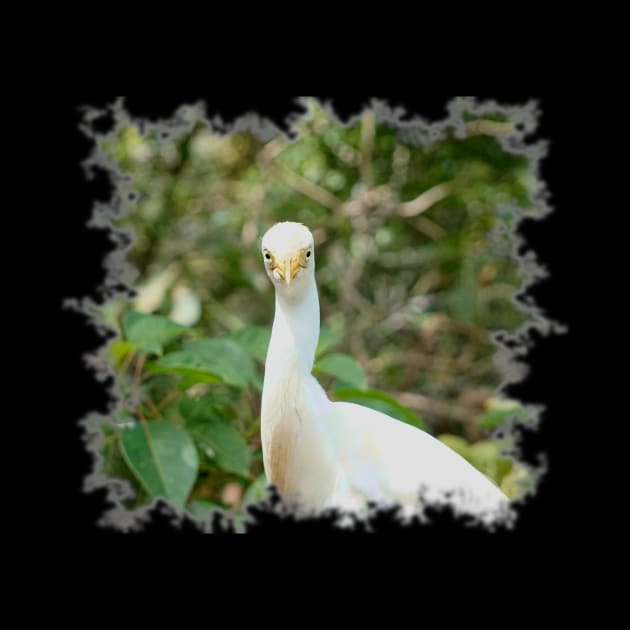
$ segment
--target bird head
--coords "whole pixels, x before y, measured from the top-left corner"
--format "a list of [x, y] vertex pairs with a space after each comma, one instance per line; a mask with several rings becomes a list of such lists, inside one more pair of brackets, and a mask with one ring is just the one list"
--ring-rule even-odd
[[277, 291], [286, 296], [299, 296], [309, 284], [309, 280], [313, 278], [315, 265], [313, 236], [308, 228], [301, 223], [291, 222], [282, 222], [276, 224], [269, 229], [262, 238], [262, 253], [266, 271]]

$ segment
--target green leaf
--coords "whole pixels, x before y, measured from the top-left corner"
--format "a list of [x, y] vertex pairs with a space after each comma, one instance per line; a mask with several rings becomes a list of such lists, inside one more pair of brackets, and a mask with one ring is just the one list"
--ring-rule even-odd
[[252, 356], [260, 361], [265, 362], [267, 351], [271, 335], [271, 330], [269, 327], [257, 326], [247, 326], [232, 334], [228, 337], [240, 345]]
[[[127, 480], [131, 482], [132, 486], [135, 486], [136, 478], [133, 474], [122, 456], [119, 441], [112, 437], [109, 442], [104, 444], [102, 451], [103, 457], [103, 472], [107, 477]], [[110, 429], [114, 431], [115, 429]]]
[[245, 386], [254, 381], [256, 372], [254, 363], [250, 355], [238, 344], [232, 340], [225, 338], [217, 338], [191, 341], [184, 344], [184, 350], [199, 358], [206, 365], [211, 365], [226, 383], [237, 386]]
[[147, 366], [147, 371], [184, 375], [187, 388], [196, 383], [211, 383], [222, 382], [239, 387], [243, 387], [256, 382], [256, 370], [251, 356], [235, 341], [226, 338], [214, 339], [193, 340], [185, 343], [182, 350], [167, 354], [157, 361]]
[[263, 473], [254, 481], [249, 485], [243, 496], [242, 506], [245, 506], [252, 503], [266, 499], [267, 495], [266, 491], [267, 481], [265, 474]]
[[152, 421], [145, 424], [137, 423], [132, 427], [124, 430], [121, 435], [121, 451], [128, 466], [151, 497], [164, 496], [179, 507], [183, 507], [196, 479], [199, 464], [197, 451], [192, 438], [186, 430], [169, 422], [161, 421]]
[[234, 414], [231, 404], [232, 401], [225, 396], [219, 395], [213, 390], [195, 398], [189, 395], [184, 395], [179, 404], [179, 410], [182, 416], [189, 422], [203, 422], [209, 419], [224, 419], [229, 417]]
[[489, 439], [484, 439], [476, 442], [470, 446], [471, 458], [479, 463], [483, 462], [487, 465], [489, 463], [494, 461], [499, 458], [501, 447], [499, 443]]
[[475, 420], [478, 425], [482, 427], [490, 430], [494, 429], [508, 420], [515, 418], [522, 422], [532, 422], [536, 417], [536, 411], [529, 409], [517, 404], [510, 406], [509, 405], [492, 408], [479, 416]]
[[210, 367], [193, 354], [185, 351], [177, 351], [168, 354], [158, 361], [145, 364], [145, 368], [149, 373], [160, 374], [179, 375], [183, 377], [179, 388], [186, 389], [198, 383], [205, 383], [210, 384], [223, 382], [222, 377], [217, 373], [211, 370]]
[[111, 342], [109, 346], [109, 351], [114, 360], [115, 365], [119, 365], [123, 360], [129, 351], [133, 350], [135, 347], [134, 345], [128, 342], [121, 339], [118, 339]]
[[316, 350], [316, 358], [318, 358], [324, 354], [330, 349], [338, 342], [338, 338], [336, 334], [332, 329], [326, 327], [322, 327], [320, 331], [320, 335], [318, 343]]
[[463, 437], [450, 434], [442, 434], [436, 437], [447, 446], [460, 455], [481, 472], [499, 484], [503, 478], [512, 470], [513, 461], [500, 456], [501, 447], [499, 443], [489, 439], [485, 440], [480, 440], [473, 444], [468, 443]]
[[190, 513], [197, 518], [203, 521], [209, 521], [211, 518], [214, 512], [219, 511], [223, 512], [224, 508], [222, 505], [202, 499], [194, 499], [188, 503], [187, 508]]
[[501, 456], [501, 444], [491, 439], [485, 439], [472, 444], [469, 449], [471, 463], [479, 470], [488, 476], [496, 482], [500, 483], [504, 476], [511, 471], [513, 460]]
[[210, 419], [204, 422], [191, 423], [187, 425], [189, 429], [207, 456], [215, 461], [217, 465], [225, 471], [232, 472], [245, 477], [249, 477], [250, 454], [244, 439], [237, 429], [228, 422], [217, 419]]
[[338, 400], [356, 403], [380, 411], [401, 421], [405, 422], [428, 432], [428, 428], [422, 418], [390, 396], [380, 391], [372, 389], [340, 388], [332, 392]]
[[332, 375], [351, 386], [361, 389], [365, 388], [367, 384], [366, 375], [361, 365], [355, 360], [349, 356], [337, 353], [333, 353], [325, 356], [318, 360], [314, 367], [314, 372], [319, 373], [326, 373]]
[[463, 457], [470, 462], [471, 456], [469, 443], [465, 439], [460, 436], [445, 433], [435, 437], [447, 446]]
[[142, 384], [142, 390], [145, 392], [146, 396], [156, 403], [163, 400], [168, 396], [172, 396], [177, 387], [177, 383], [178, 379], [176, 375], [166, 374], [155, 374], [145, 380]]
[[214, 403], [211, 392], [196, 399], [186, 396], [182, 399], [179, 409], [186, 421], [186, 426], [193, 436], [201, 451], [225, 471], [232, 472], [245, 477], [249, 477], [249, 472], [251, 457], [246, 441], [239, 431], [227, 420], [220, 416], [226, 409], [219, 403]]
[[164, 347], [181, 336], [188, 328], [160, 315], [145, 314], [130, 310], [124, 317], [122, 322], [123, 332], [126, 341], [145, 353], [162, 354]]
[[518, 410], [518, 407], [508, 410], [510, 409], [500, 409], [488, 411], [477, 417], [476, 422], [479, 426], [488, 429], [493, 429], [500, 425], [510, 418], [514, 416]]

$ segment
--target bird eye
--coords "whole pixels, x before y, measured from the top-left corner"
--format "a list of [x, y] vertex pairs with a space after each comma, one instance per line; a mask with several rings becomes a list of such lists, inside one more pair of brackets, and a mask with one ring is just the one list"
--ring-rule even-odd
[[265, 254], [265, 258], [268, 260], [272, 259], [271, 258], [270, 254], [267, 251]]
[[306, 257], [309, 258], [311, 255], [311, 250], [308, 250], [306, 253]]

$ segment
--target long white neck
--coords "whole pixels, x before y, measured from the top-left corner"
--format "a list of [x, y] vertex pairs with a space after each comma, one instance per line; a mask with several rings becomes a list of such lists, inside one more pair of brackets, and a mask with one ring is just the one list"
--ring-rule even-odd
[[320, 332], [320, 318], [319, 303], [315, 279], [312, 278], [305, 290], [298, 298], [290, 299], [276, 291], [275, 312], [271, 338], [267, 354], [265, 369], [265, 382], [270, 384], [290, 377], [310, 375], [313, 365]]
[[319, 384], [311, 374], [320, 330], [318, 295], [314, 278], [310, 278], [300, 295], [288, 299], [280, 287], [276, 294], [275, 316], [266, 360], [261, 409], [261, 435], [264, 467], [268, 482], [276, 485], [286, 501], [297, 499], [307, 509], [321, 510], [334, 488], [336, 476], [331, 445], [332, 404]]

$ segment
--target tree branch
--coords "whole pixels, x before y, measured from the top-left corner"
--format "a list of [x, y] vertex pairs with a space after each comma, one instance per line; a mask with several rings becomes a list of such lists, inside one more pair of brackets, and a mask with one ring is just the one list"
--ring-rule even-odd
[[426, 217], [419, 217], [417, 220], [410, 222], [413, 227], [433, 240], [438, 240], [442, 238], [447, 234], [446, 230], [436, 223]]
[[375, 133], [375, 116], [373, 111], [366, 111], [361, 118], [360, 145], [360, 174], [361, 178], [367, 187], [371, 188], [373, 184], [372, 156]]
[[282, 178], [285, 183], [298, 192], [312, 199], [318, 203], [334, 211], [338, 209], [342, 204], [341, 200], [331, 193], [314, 183], [309, 181], [296, 173], [291, 169], [283, 165], [276, 163], [269, 164]]
[[258, 162], [262, 170], [269, 170], [277, 175], [290, 187], [320, 204], [334, 211], [341, 206], [342, 202], [334, 195], [325, 189], [295, 173], [292, 169], [275, 161], [276, 158], [287, 145], [287, 141], [283, 137], [279, 137], [272, 140], [265, 145], [258, 154]]
[[441, 183], [425, 191], [413, 200], [401, 204], [398, 209], [398, 214], [403, 217], [414, 217], [429, 209], [433, 205], [449, 195], [452, 191], [452, 183]]
[[511, 134], [513, 130], [513, 125], [509, 122], [500, 122], [483, 119], [479, 119], [466, 123], [466, 131], [469, 136], [476, 135], [507, 136]]

